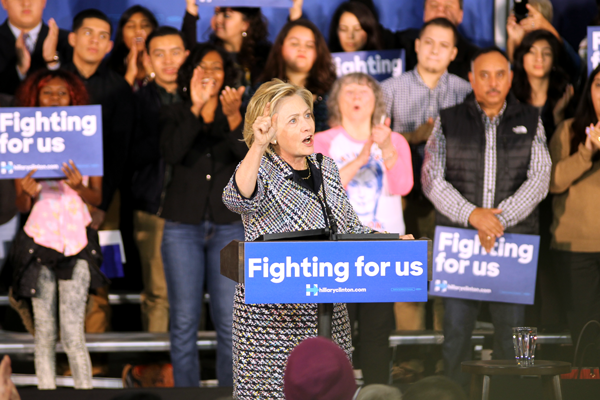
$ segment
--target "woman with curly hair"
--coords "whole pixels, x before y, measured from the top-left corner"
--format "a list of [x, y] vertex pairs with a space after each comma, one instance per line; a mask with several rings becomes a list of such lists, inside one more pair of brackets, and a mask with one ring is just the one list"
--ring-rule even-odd
[[[219, 47], [223, 48], [231, 57], [239, 71], [237, 86], [244, 86], [248, 88], [257, 84], [260, 74], [264, 68], [272, 45], [267, 39], [268, 35], [267, 22], [259, 7], [215, 7], [214, 14], [210, 21], [211, 31], [209, 41]], [[182, 30], [189, 44], [193, 46], [197, 41], [196, 23], [199, 18], [198, 13], [198, 6], [195, 0], [188, 0]]]
[[232, 318], [235, 283], [220, 274], [220, 250], [233, 239], [243, 240], [244, 232], [239, 216], [227, 209], [221, 201], [222, 192], [240, 160], [245, 156], [247, 149], [242, 139], [243, 119], [239, 111], [245, 87], [234, 88], [236, 70], [229, 56], [222, 48], [209, 43], [196, 45], [180, 68], [178, 75], [178, 88], [183, 101], [163, 108], [160, 117], [161, 151], [166, 163], [172, 167], [161, 216], [165, 219], [162, 247], [162, 253], [170, 310], [170, 328], [171, 350], [175, 386], [198, 386], [200, 371], [196, 344], [198, 327], [202, 309], [203, 290], [205, 286], [210, 294], [211, 315], [217, 334], [217, 376], [220, 386], [232, 386]]
[[[76, 389], [92, 389], [92, 378], [90, 357], [85, 345], [84, 321], [88, 290], [100, 287], [108, 283], [98, 268], [102, 262], [97, 233], [89, 228], [91, 220], [87, 205], [97, 206], [101, 203], [102, 177], [83, 177], [72, 160], [65, 160], [61, 168], [66, 178], [34, 180], [33, 176], [36, 170], [32, 170], [25, 178], [15, 180], [16, 198], [17, 207], [21, 213], [30, 213], [23, 230], [19, 232], [9, 255], [9, 263], [13, 269], [13, 280], [11, 288], [11, 302], [20, 313], [30, 331], [35, 332], [35, 366], [39, 389], [55, 389], [55, 349], [57, 338], [56, 308], [58, 303], [61, 341], [68, 357]], [[87, 104], [88, 96], [84, 85], [74, 74], [61, 70], [41, 70], [29, 76], [16, 95], [18, 105], [28, 107], [59, 107]], [[33, 324], [30, 320], [32, 314], [27, 302], [30, 298], [33, 314]]]
[[152, 68], [144, 57], [146, 52], [145, 43], [146, 38], [154, 29], [158, 27], [158, 23], [153, 13], [145, 7], [138, 5], [134, 5], [126, 10], [121, 16], [118, 25], [114, 42], [115, 46], [110, 56], [109, 63], [110, 67], [125, 78], [125, 79], [135, 90], [141, 86], [146, 78], [152, 75]]
[[287, 23], [281, 30], [274, 43], [261, 78], [262, 83], [276, 78], [305, 88], [313, 94], [314, 104], [315, 131], [319, 132], [329, 129], [326, 99], [331, 87], [336, 79], [336, 74], [331, 55], [322, 34], [313, 23], [305, 19], [299, 19]]

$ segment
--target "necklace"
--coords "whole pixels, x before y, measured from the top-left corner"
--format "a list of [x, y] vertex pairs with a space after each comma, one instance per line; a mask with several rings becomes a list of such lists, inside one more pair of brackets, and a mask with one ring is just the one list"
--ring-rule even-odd
[[308, 173], [309, 172], [307, 177], [302, 177], [303, 180], [308, 180], [311, 176], [311, 171], [309, 166], [308, 161], [309, 160], [305, 159], [307, 168], [305, 169], [308, 169]]

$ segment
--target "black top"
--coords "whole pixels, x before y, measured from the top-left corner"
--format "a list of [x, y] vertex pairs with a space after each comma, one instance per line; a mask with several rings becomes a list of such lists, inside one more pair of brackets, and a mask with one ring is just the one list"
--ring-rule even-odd
[[131, 166], [133, 171], [132, 188], [133, 205], [135, 209], [145, 211], [152, 214], [160, 215], [162, 202], [164, 198], [166, 164], [161, 156], [160, 147], [160, 137], [159, 118], [161, 107], [181, 102], [181, 99], [177, 92], [169, 93], [163, 88], [154, 82], [142, 87], [135, 93], [136, 105], [136, 120], [134, 131], [131, 154]]
[[[18, 74], [16, 68], [17, 61], [15, 49], [16, 40], [8, 24], [8, 18], [0, 27], [0, 93], [15, 94], [17, 88], [21, 82]], [[47, 66], [42, 54], [43, 43], [47, 36], [49, 28], [43, 21], [31, 59], [31, 65], [28, 74]], [[72, 48], [68, 42], [68, 31], [60, 29], [59, 34], [57, 48], [62, 65], [72, 59]]]
[[164, 107], [161, 111], [160, 121], [161, 133], [160, 141], [161, 151], [165, 161], [172, 166], [172, 177], [167, 187], [162, 217], [174, 221], [191, 224], [198, 224], [207, 219], [220, 224], [239, 221], [239, 215], [228, 210], [222, 202], [222, 193], [238, 164], [246, 155], [248, 148], [242, 137], [243, 121], [234, 131], [230, 130], [227, 119], [223, 113], [220, 103], [215, 111], [214, 122], [205, 123], [201, 117], [197, 118], [191, 111], [190, 101]]
[[0, 225], [4, 224], [13, 218], [17, 214], [15, 185], [13, 180], [6, 180], [2, 179], [4, 180], [0, 180]]
[[123, 77], [108, 68], [104, 61], [94, 74], [87, 78], [83, 78], [73, 63], [66, 65], [65, 69], [77, 74], [84, 82], [88, 90], [90, 98], [90, 104], [100, 104], [102, 108], [103, 152], [104, 172], [102, 190], [102, 202], [99, 208], [106, 211], [109, 206], [115, 191], [121, 185], [128, 158], [134, 120], [134, 100], [132, 90]]
[[[393, 32], [381, 26], [382, 38], [385, 48], [390, 48], [405, 49], [406, 61], [405, 71], [409, 71], [415, 67], [417, 63], [417, 55], [415, 49], [415, 41], [419, 36], [420, 29], [409, 29], [397, 32]], [[471, 59], [479, 48], [467, 41], [463, 36], [459, 34], [458, 41], [456, 46], [458, 51], [455, 60], [451, 62], [448, 68], [449, 72], [458, 76], [468, 81], [468, 73], [471, 67]]]

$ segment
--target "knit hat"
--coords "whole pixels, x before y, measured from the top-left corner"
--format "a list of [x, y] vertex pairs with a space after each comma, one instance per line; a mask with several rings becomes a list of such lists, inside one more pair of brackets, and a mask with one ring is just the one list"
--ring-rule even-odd
[[312, 337], [301, 342], [291, 353], [288, 359], [284, 377], [284, 392], [287, 400], [352, 400], [357, 388], [355, 381], [352, 367], [345, 352], [335, 343], [323, 337]]

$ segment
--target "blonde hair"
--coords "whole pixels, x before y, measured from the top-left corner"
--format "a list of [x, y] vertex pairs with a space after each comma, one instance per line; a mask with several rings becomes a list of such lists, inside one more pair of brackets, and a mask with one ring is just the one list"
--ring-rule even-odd
[[537, 9], [548, 22], [552, 23], [553, 15], [553, 6], [550, 0], [529, 0], [529, 4]]
[[345, 75], [336, 80], [332, 87], [330, 95], [328, 98], [327, 102], [329, 117], [329, 123], [331, 127], [339, 126], [342, 122], [342, 118], [339, 106], [339, 95], [341, 90], [345, 85], [354, 83], [362, 85], [366, 85], [372, 89], [375, 99], [375, 106], [371, 121], [371, 125], [374, 126], [381, 123], [381, 117], [386, 114], [386, 105], [384, 100], [382, 91], [377, 81], [369, 75], [359, 72]]
[[[254, 136], [253, 125], [258, 117], [263, 115], [267, 103], [270, 103], [270, 118], [274, 115], [278, 106], [283, 99], [295, 95], [300, 96], [310, 108], [311, 114], [313, 111], [313, 96], [311, 92], [306, 89], [293, 84], [284, 82], [279, 79], [274, 79], [261, 85], [249, 102], [245, 116], [243, 134], [244, 140], [249, 148], [252, 144], [254, 140]], [[272, 153], [271, 145], [266, 151]]]

